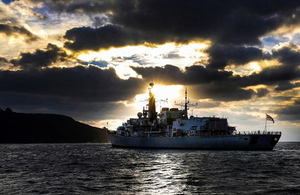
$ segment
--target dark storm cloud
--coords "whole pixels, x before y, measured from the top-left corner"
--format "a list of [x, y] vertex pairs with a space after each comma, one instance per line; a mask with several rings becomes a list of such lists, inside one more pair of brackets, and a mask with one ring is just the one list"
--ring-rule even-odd
[[88, 1], [80, 2], [76, 1], [70, 4], [65, 7], [64, 11], [71, 13], [97, 13], [106, 12], [112, 5], [113, 4], [109, 1], [105, 0], [103, 1]]
[[134, 95], [143, 91], [142, 88], [146, 86], [140, 79], [131, 78], [128, 80], [122, 80], [118, 77], [113, 69], [109, 69], [103, 70], [94, 66], [88, 66], [86, 67], [80, 66], [72, 68], [60, 68], [32, 69], [17, 71], [4, 71], [0, 72], [0, 91], [5, 92], [23, 94], [28, 94], [63, 98], [70, 101], [95, 102], [110, 102], [127, 100], [133, 98]]
[[176, 66], [171, 65], [167, 65], [163, 67], [132, 67], [133, 69], [145, 79], [151, 81], [151, 79], [158, 80], [163, 78], [163, 83], [168, 84], [180, 84], [189, 85], [198, 84], [209, 83], [216, 80], [224, 80], [229, 77], [232, 76], [232, 72], [222, 71], [220, 71], [208, 69], [202, 66], [194, 66], [186, 67], [185, 71], [183, 72]]
[[24, 69], [34, 69], [39, 68], [46, 67], [58, 61], [64, 61], [69, 58], [71, 57], [66, 54], [66, 52], [57, 46], [53, 44], [49, 43], [47, 47], [43, 50], [38, 49], [33, 53], [21, 53], [19, 59], [14, 59], [10, 62], [16, 66], [20, 66]]
[[148, 81], [159, 81], [165, 84], [180, 84], [192, 87], [191, 94], [195, 97], [204, 99], [209, 98], [220, 101], [234, 101], [250, 99], [255, 95], [261, 97], [267, 94], [268, 91], [263, 89], [259, 90], [257, 93], [250, 89], [244, 89], [241, 87], [239, 82], [236, 82], [231, 72], [208, 69], [202, 66], [196, 66], [186, 67], [186, 69], [183, 73], [177, 66], [167, 65], [163, 67], [132, 67], [138, 74], [142, 75], [143, 78]]
[[292, 43], [285, 43], [283, 46], [278, 48], [279, 49], [272, 49], [273, 57], [277, 59], [287, 67], [285, 68], [291, 68], [289, 69], [294, 70], [299, 65], [300, 59], [300, 46], [296, 44]]
[[[167, 65], [163, 67], [131, 67], [148, 82], [156, 81], [160, 82], [164, 84], [179, 84], [188, 86], [192, 86], [193, 89], [191, 90], [194, 97], [203, 98], [210, 98], [214, 100], [223, 101], [234, 101], [250, 99], [254, 97], [258, 97], [259, 98], [267, 96], [271, 91], [265, 88], [260, 88], [255, 91], [251, 89], [244, 89], [244, 88], [255, 84], [256, 85], [263, 84], [263, 77], [266, 75], [260, 75], [259, 77], [260, 79], [253, 81], [247, 76], [242, 77], [233, 75], [233, 73], [228, 71], [223, 71], [206, 68], [202, 66], [194, 66], [186, 67], [185, 71], [181, 71], [177, 66]], [[267, 81], [275, 83], [278, 82], [275, 76], [273, 80]]]
[[299, 99], [294, 101], [293, 105], [287, 105], [280, 109], [275, 110], [275, 111], [278, 115], [278, 117], [280, 120], [293, 121], [300, 121], [299, 117], [300, 115], [300, 108]]
[[269, 6], [265, 1], [255, 1], [255, 3], [251, 3], [243, 1], [206, 1], [192, 0], [188, 1], [176, 0], [144, 0], [140, 1], [121, 1], [115, 6], [116, 11], [112, 18], [115, 23], [141, 30], [153, 32], [158, 32], [162, 35], [167, 34], [172, 34], [187, 40], [191, 40], [197, 38], [206, 38], [220, 43], [245, 44], [256, 44], [260, 43], [259, 36], [271, 31], [283, 24], [284, 20], [282, 15], [282, 11], [287, 10], [294, 10], [295, 6], [299, 6], [299, 3], [288, 1], [275, 1], [271, 4], [281, 4], [281, 8], [269, 10], [263, 6]]
[[258, 98], [263, 97], [264, 97], [268, 95], [270, 92], [268, 89], [264, 88], [260, 88], [258, 89], [257, 90], [257, 94], [256, 92], [257, 97], [260, 97]]
[[[71, 68], [55, 68], [33, 69], [27, 69], [16, 71], [0, 71], [0, 108], [10, 107], [17, 112], [35, 112], [65, 114], [80, 120], [87, 121], [104, 119], [106, 117], [112, 118], [124, 116], [128, 108], [120, 101], [133, 100], [136, 94], [144, 93], [147, 86], [142, 80], [133, 78], [126, 80], [121, 80], [116, 74], [114, 69], [103, 69], [93, 66], [79, 66]], [[117, 109], [121, 108], [125, 112], [115, 115]]]
[[274, 66], [266, 67], [260, 72], [256, 73], [256, 72], [251, 75], [242, 77], [237, 75], [234, 79], [235, 81], [240, 83], [240, 86], [246, 87], [249, 86], [253, 86], [261, 84], [272, 85], [278, 85], [276, 90], [289, 90], [292, 86], [297, 87], [298, 84], [291, 84], [288, 82], [295, 80], [300, 79], [300, 71], [298, 67], [300, 64], [300, 46], [290, 43], [288, 43], [276, 49], [272, 50], [272, 55], [268, 57], [271, 59], [277, 60], [281, 63], [280, 65], [274, 64]]
[[142, 43], [142, 38], [141, 40], [140, 35], [134, 32], [131, 32], [123, 28], [123, 27], [111, 25], [106, 26], [95, 29], [90, 27], [74, 28], [67, 31], [64, 37], [70, 41], [65, 43], [65, 47], [66, 47], [75, 51], [86, 50], [98, 50], [102, 48], [119, 47], [130, 45], [137, 45]]
[[[299, 62], [299, 52], [291, 45], [274, 50], [268, 58], [278, 59], [283, 65], [263, 69], [261, 72], [246, 76], [234, 76], [232, 72], [222, 70], [229, 64], [242, 65], [251, 61], [260, 60], [266, 57], [258, 47], [263, 36], [283, 26], [292, 26], [299, 23], [299, 10], [300, 0], [274, 0], [232, 1], [217, 0], [211, 1], [191, 0], [187, 1], [179, 0], [141, 0], [83, 1], [67, 0], [51, 1], [44, 1], [51, 11], [64, 12], [78, 14], [87, 14], [93, 20], [93, 27], [79, 27], [68, 30], [63, 38], [67, 39], [65, 47], [74, 51], [106, 49], [112, 47], [121, 47], [129, 45], [138, 45], [146, 43], [162, 44], [168, 42], [186, 43], [190, 41], [206, 39], [212, 41], [212, 46], [206, 51], [210, 57], [210, 61], [207, 67], [199, 66], [190, 66], [183, 72], [177, 67], [170, 65], [163, 67], [131, 67], [143, 77], [145, 82], [161, 81], [165, 84], [174, 84], [193, 85], [199, 97], [227, 101], [249, 99], [254, 96], [261, 97], [265, 96], [270, 92], [266, 89], [253, 90], [244, 88], [260, 84], [274, 85], [299, 78], [299, 71], [296, 67]], [[44, 85], [39, 93], [54, 94], [65, 97], [88, 98], [97, 98], [102, 101], [115, 100], [124, 100], [138, 91], [131, 91], [131, 87], [141, 83], [134, 79], [126, 81], [118, 79], [111, 69], [105, 71], [98, 69], [83, 76], [84, 72], [94, 69], [90, 67], [78, 74], [78, 67], [73, 69], [46, 69], [43, 76], [54, 82], [54, 87], [46, 83], [40, 75], [31, 73], [39, 85]], [[13, 62], [25, 68], [30, 66], [39, 67], [46, 67], [58, 59], [49, 57], [38, 62], [30, 59], [37, 57], [36, 53], [32, 54], [21, 55], [21, 59]], [[64, 86], [67, 90], [54, 89], [60, 85]], [[27, 87], [30, 93], [37, 91]], [[178, 57], [171, 53], [168, 57]], [[40, 54], [48, 50], [39, 50]], [[102, 21], [101, 14], [106, 15]], [[85, 89], [83, 86], [93, 86]], [[112, 86], [111, 92], [107, 86]], [[70, 82], [67, 87], [66, 80]], [[40, 84], [37, 79], [42, 79]], [[71, 72], [75, 75], [71, 78]]]
[[239, 79], [239, 81], [244, 83], [241, 85], [248, 86], [252, 86], [260, 84], [273, 85], [277, 85], [277, 83], [284, 82], [300, 78], [300, 72], [299, 70], [295, 70], [293, 71], [290, 67], [284, 66], [277, 66], [275, 67], [271, 67], [263, 69], [260, 73], [254, 73], [248, 77], [246, 77]]
[[[102, 119], [123, 117], [128, 109], [125, 105], [121, 103], [111, 102], [93, 102], [93, 103], [86, 101], [77, 101], [77, 99], [73, 99], [69, 98], [68, 99], [56, 96], [50, 96], [30, 94], [23, 93], [5, 92], [0, 92], [0, 108], [4, 109], [8, 107], [16, 112], [35, 113], [47, 113], [62, 114], [70, 116], [77, 120], [83, 121], [104, 120]], [[117, 115], [115, 110], [121, 109], [125, 112]]]
[[262, 88], [258, 89], [256, 93], [253, 89], [244, 89], [244, 87], [240, 85], [240, 82], [236, 82], [235, 77], [230, 77], [226, 79], [224, 79], [216, 80], [210, 83], [202, 85], [198, 85], [192, 90], [194, 90], [193, 94], [200, 98], [206, 99], [207, 98], [212, 99], [218, 101], [232, 101], [249, 100], [253, 98], [253, 97], [257, 97], [259, 98], [264, 97], [269, 94], [269, 90]]
[[[104, 12], [111, 11], [114, 6], [115, 3], [118, 3], [114, 0], [86, 0], [82, 1], [74, 0], [44, 0], [45, 5], [51, 12], [64, 13], [62, 12], [73, 13], [77, 13], [81, 14], [86, 13], [86, 14], [95, 13], [100, 13]], [[37, 3], [41, 3], [41, 1], [39, 0], [29, 0], [32, 2]]]
[[233, 45], [213, 45], [213, 46], [209, 48], [206, 52], [208, 52], [210, 57], [210, 61], [208, 65], [209, 68], [222, 69], [231, 64], [239, 65], [243, 65], [251, 61], [261, 60], [263, 56], [262, 50], [258, 48], [254, 47], [235, 46]]
[[200, 84], [192, 86], [192, 91], [191, 93], [196, 97], [203, 99], [209, 98], [218, 101], [232, 101], [249, 100], [255, 97], [259, 98], [267, 96], [270, 92], [271, 91], [265, 88], [260, 88], [255, 91], [253, 89], [247, 88], [246, 89], [240, 84], [242, 83], [237, 81], [235, 76], [231, 76], [229, 77], [225, 77], [217, 79], [219, 80], [216, 79], [208, 83]]
[[[183, 72], [177, 67], [170, 65], [163, 67], [131, 67], [146, 80], [163, 78], [163, 81], [167, 84], [199, 85], [195, 91], [198, 91], [198, 97], [207, 98], [211, 98], [215, 100], [221, 100], [226, 101], [250, 99], [253, 97], [258, 97], [258, 98], [267, 96], [271, 91], [266, 88], [261, 88], [256, 91], [249, 89], [245, 89], [245, 87], [254, 86], [262, 84], [276, 86], [275, 91], [283, 91], [299, 87], [299, 82], [290, 82], [300, 80], [300, 72], [299, 68], [300, 60], [300, 50], [298, 45], [287, 43], [273, 50], [272, 53], [266, 55], [261, 52], [261, 50], [253, 47], [246, 48], [234, 46], [218, 48], [214, 50], [214, 58], [224, 59], [224, 64], [229, 63], [225, 61], [230, 61], [235, 63], [242, 64], [248, 61], [257, 60], [266, 57], [271, 60], [275, 60], [279, 61], [280, 65], [270, 66], [263, 69], [262, 71], [253, 73], [247, 76], [235, 75], [231, 72], [218, 70], [214, 68], [201, 66], [196, 66], [186, 67], [186, 70]], [[220, 66], [219, 69], [225, 68]]]
[[[191, 0], [187, 1], [177, 0], [130, 0], [128, 1], [118, 0], [112, 1], [87, 1], [79, 3], [76, 1], [57, 2], [53, 1], [51, 7], [59, 12], [63, 11], [73, 13], [97, 14], [111, 12], [107, 16], [113, 25], [108, 28], [117, 28], [122, 25], [122, 29], [121, 33], [113, 33], [108, 39], [103, 48], [107, 48], [111, 46], [122, 46], [122, 44], [115, 44], [113, 37], [120, 42], [131, 44], [139, 44], [143, 41], [154, 43], [176, 42], [183, 43], [198, 39], [209, 39], [215, 44], [230, 45], [255, 45], [260, 44], [260, 37], [282, 26], [294, 25], [299, 23], [299, 13], [298, 9], [300, 2], [296, 0], [276, 0], [272, 1], [266, 0], [240, 1], [225, 1], [221, 0], [211, 1], [207, 1]], [[76, 28], [76, 34], [80, 34], [81, 30], [84, 36], [88, 31], [95, 37], [103, 36], [103, 28], [98, 29]], [[102, 48], [103, 43], [94, 41], [87, 38], [87, 42], [83, 48], [73, 47], [76, 49], [97, 49]], [[79, 45], [84, 42], [79, 39], [74, 38], [74, 33], [71, 37], [67, 32], [65, 38], [70, 39], [74, 45]], [[56, 10], [55, 6], [59, 6]]]
[[201, 99], [205, 99], [207, 98], [212, 99], [218, 101], [233, 101], [248, 100], [252, 98], [256, 94], [253, 90], [249, 89], [242, 89], [238, 84], [230, 82], [230, 81], [223, 82], [217, 81], [219, 82], [214, 82], [207, 84], [202, 85], [198, 85], [192, 88], [192, 95], [194, 95]]
[[189, 66], [191, 67], [187, 67], [185, 72], [185, 76], [184, 80], [191, 84], [206, 83], [208, 83], [214, 81], [221, 81], [229, 78], [232, 76], [232, 72], [227, 71], [223, 71], [211, 70], [202, 66]]
[[143, 79], [145, 79], [145, 80], [157, 83], [158, 82], [163, 82], [163, 84], [179, 84], [183, 82], [184, 80], [184, 75], [178, 67], [171, 65], [166, 65], [163, 67], [131, 67], [133, 70], [137, 72], [137, 74], [142, 75]]
[[39, 39], [39, 37], [33, 34], [29, 31], [26, 28], [13, 25], [7, 24], [0, 24], [0, 33], [2, 33], [6, 35], [6, 36], [13, 37], [24, 37], [26, 41], [26, 42], [30, 42], [35, 41]]
[[284, 82], [279, 82], [276, 88], [274, 89], [277, 91], [283, 91], [290, 90], [295, 88], [300, 87], [300, 82], [292, 83], [288, 81], [282, 81]]

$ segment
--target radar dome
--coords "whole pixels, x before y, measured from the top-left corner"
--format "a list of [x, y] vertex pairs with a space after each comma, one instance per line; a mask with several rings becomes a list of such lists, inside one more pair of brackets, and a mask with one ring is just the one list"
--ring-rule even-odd
[[137, 113], [138, 118], [141, 118], [143, 114], [140, 112]]

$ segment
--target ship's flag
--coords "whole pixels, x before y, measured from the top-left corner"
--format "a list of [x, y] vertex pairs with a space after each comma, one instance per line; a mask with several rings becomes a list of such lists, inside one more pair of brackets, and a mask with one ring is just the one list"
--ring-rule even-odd
[[266, 120], [272, 121], [274, 124], [275, 122], [274, 120], [270, 115], [266, 114]]

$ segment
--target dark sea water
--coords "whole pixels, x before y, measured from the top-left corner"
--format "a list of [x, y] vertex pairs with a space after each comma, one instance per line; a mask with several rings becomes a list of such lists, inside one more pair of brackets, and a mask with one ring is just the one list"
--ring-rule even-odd
[[0, 193], [5, 195], [16, 194], [143, 194], [262, 194], [300, 194], [300, 143], [279, 143], [272, 151], [217, 151], [195, 150], [158, 150], [113, 148], [108, 144], [6, 144], [0, 145]]

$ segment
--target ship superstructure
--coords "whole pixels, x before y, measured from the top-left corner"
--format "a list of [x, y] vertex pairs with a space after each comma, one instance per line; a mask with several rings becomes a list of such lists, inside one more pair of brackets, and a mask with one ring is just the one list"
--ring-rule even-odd
[[185, 92], [185, 100], [183, 109], [163, 107], [158, 114], [156, 111], [155, 98], [153, 91], [154, 83], [149, 83], [149, 101], [147, 107], [141, 112], [137, 113], [137, 118], [131, 118], [118, 127], [116, 131], [108, 131], [111, 142], [113, 146], [126, 147], [155, 148], [180, 148], [203, 149], [214, 149], [247, 150], [272, 150], [279, 140], [281, 136], [281, 132], [260, 132], [258, 131], [238, 132], [235, 127], [228, 125], [227, 118], [211, 117], [196, 117], [192, 116], [188, 117], [188, 110], [189, 102], [187, 96], [187, 89]]

